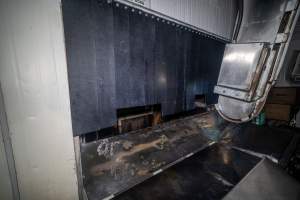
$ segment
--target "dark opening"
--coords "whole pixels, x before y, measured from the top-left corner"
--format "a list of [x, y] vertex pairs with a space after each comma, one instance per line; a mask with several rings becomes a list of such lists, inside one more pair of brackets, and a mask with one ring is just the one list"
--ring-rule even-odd
[[285, 13], [281, 21], [281, 22], [278, 33], [284, 33], [285, 31], [288, 27], [287, 27], [289, 23], [288, 23], [290, 19], [292, 11], [287, 11], [289, 12], [285, 12]]
[[206, 103], [206, 96], [203, 94], [199, 95], [195, 95], [195, 106], [198, 107], [206, 107], [207, 106]]
[[[286, 78], [286, 80], [292, 81], [290, 82], [295, 82], [299, 81], [300, 75], [300, 59], [299, 61], [300, 57], [299, 58], [300, 51], [298, 50], [294, 50], [292, 54], [289, 62], [288, 69], [286, 75], [288, 77], [284, 77]], [[297, 62], [298, 59], [298, 64]]]
[[106, 128], [96, 131], [88, 133], [81, 135], [81, 142], [84, 143], [88, 143], [99, 140], [101, 139], [110, 137], [115, 136], [119, 134], [116, 126], [112, 126], [114, 127], [110, 127]]
[[161, 106], [160, 104], [157, 104], [153, 105], [141, 106], [135, 107], [118, 109], [117, 111], [118, 123], [118, 131], [119, 133], [123, 133], [127, 132], [134, 131], [152, 126], [156, 125], [161, 122]]
[[206, 96], [203, 94], [199, 95], [195, 95], [195, 107], [198, 112], [205, 112], [207, 111], [207, 107]]

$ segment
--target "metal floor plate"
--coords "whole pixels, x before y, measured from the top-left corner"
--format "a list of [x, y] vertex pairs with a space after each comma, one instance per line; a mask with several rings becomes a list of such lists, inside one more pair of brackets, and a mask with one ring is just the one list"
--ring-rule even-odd
[[159, 126], [101, 140], [92, 143], [82, 144], [81, 149], [81, 154], [84, 186], [89, 200], [114, 198], [127, 200], [170, 199], [221, 199], [262, 159], [256, 154], [268, 155], [280, 161], [288, 157], [286, 153], [296, 137], [295, 131], [290, 130], [257, 126], [249, 123], [239, 125], [226, 122], [214, 112], [210, 112], [164, 123]]
[[214, 143], [213, 138], [217, 138], [227, 127], [227, 122], [223, 121], [216, 113], [212, 112], [181, 119], [166, 123], [154, 128], [150, 128], [110, 138], [100, 140], [96, 142], [81, 145], [81, 154], [84, 186], [89, 200], [111, 198], [147, 179], [159, 173], [182, 160], [207, 147]]
[[215, 200], [220, 199], [230, 191], [254, 166], [258, 163], [260, 159], [236, 150], [228, 148], [225, 146], [216, 144], [208, 148], [179, 163], [160, 174], [151, 178], [137, 186], [116, 197], [117, 200], [161, 200], [165, 199], [172, 200], [192, 199], [203, 200]]
[[221, 142], [242, 149], [249, 151], [255, 152], [260, 154], [267, 155], [276, 159], [279, 161], [283, 159], [288, 150], [288, 146], [295, 140], [299, 140], [299, 138], [295, 132], [295, 131], [282, 128], [278, 128], [261, 126], [257, 126], [248, 122], [247, 124], [242, 124], [236, 127], [231, 131], [226, 133], [223, 137]]

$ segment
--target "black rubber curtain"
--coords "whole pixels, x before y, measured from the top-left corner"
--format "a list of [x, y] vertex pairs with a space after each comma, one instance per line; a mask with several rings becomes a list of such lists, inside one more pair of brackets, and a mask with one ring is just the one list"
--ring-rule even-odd
[[162, 104], [162, 115], [168, 115], [193, 109], [195, 95], [205, 94], [209, 104], [215, 103], [216, 97], [213, 93], [213, 88], [216, 83], [225, 45], [224, 43], [191, 32], [151, 17], [137, 11], [133, 12], [131, 8], [125, 9], [122, 5], [118, 7], [101, 0], [63, 0], [63, 15], [67, 56], [71, 106], [72, 120], [74, 135], [79, 135], [116, 125], [116, 109], [156, 104]]

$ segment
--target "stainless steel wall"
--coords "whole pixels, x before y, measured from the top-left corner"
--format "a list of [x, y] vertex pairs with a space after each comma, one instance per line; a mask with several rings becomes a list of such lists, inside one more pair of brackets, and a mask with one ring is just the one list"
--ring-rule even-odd
[[186, 23], [194, 26], [209, 32], [225, 38], [231, 40], [236, 20], [237, 12], [237, 0], [116, 0], [122, 2], [132, 2], [136, 4], [150, 9]]

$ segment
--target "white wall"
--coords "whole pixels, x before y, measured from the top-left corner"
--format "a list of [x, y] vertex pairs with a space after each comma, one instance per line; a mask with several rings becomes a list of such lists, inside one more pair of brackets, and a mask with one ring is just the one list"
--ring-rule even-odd
[[59, 200], [78, 199], [77, 181], [76, 174], [74, 149], [71, 124], [68, 83], [62, 20], [60, 6], [60, 0], [0, 0], [0, 81], [2, 86], [5, 106], [15, 159], [16, 170], [21, 199], [30, 200], [44, 200], [51, 199]]

